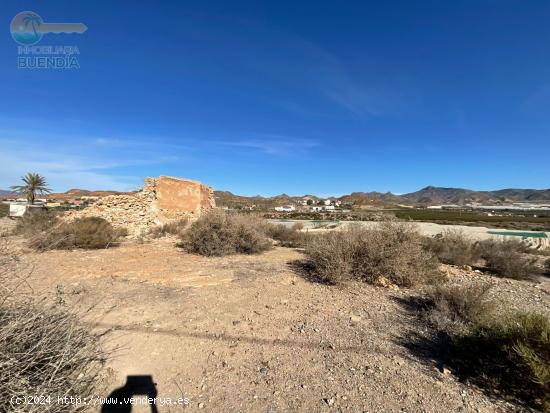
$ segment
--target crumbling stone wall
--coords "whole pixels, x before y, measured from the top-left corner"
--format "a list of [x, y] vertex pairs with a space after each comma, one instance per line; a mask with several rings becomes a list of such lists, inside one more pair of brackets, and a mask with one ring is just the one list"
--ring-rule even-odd
[[215, 202], [213, 192], [211, 188], [197, 181], [171, 177], [162, 176], [158, 178], [146, 178], [142, 190], [134, 194], [112, 195], [102, 198], [88, 208], [78, 211], [72, 211], [66, 214], [66, 219], [70, 220], [79, 217], [97, 216], [105, 219], [114, 226], [127, 228], [130, 236], [138, 236], [145, 233], [152, 227], [185, 218], [194, 220], [207, 211], [215, 207]]

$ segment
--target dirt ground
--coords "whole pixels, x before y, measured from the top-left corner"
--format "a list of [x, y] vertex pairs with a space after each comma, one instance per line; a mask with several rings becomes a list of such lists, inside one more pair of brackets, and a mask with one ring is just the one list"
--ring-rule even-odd
[[[420, 338], [429, 339], [430, 333], [407, 303], [416, 290], [380, 288], [357, 283], [341, 288], [322, 285], [304, 278], [295, 263], [304, 258], [300, 251], [278, 247], [262, 255], [207, 258], [186, 254], [177, 248], [175, 240], [161, 239], [146, 244], [127, 243], [116, 248], [92, 251], [53, 251], [40, 254], [26, 251], [22, 261], [34, 265], [33, 288], [43, 292], [53, 292], [68, 305], [93, 308], [84, 320], [93, 328], [106, 332], [104, 346], [117, 350], [106, 371], [103, 398], [113, 389], [124, 384], [128, 375], [152, 375], [160, 398], [188, 398], [188, 406], [158, 405], [159, 412], [197, 411], [228, 412], [492, 412], [517, 411], [516, 406], [495, 399], [478, 389], [461, 383], [422, 351], [411, 345]], [[527, 307], [550, 314], [550, 297], [545, 284], [507, 280], [445, 266], [451, 280], [458, 282], [493, 284], [492, 294], [508, 306]], [[143, 406], [132, 412], [151, 411]]]

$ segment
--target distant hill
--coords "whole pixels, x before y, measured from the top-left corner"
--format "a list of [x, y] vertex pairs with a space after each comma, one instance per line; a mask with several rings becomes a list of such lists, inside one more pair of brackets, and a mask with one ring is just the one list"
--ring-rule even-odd
[[398, 204], [403, 203], [403, 199], [399, 196], [391, 193], [369, 192], [352, 192], [354, 193], [337, 198], [343, 203], [347, 203], [362, 206], [377, 206], [391, 204]]
[[[271, 197], [264, 197], [259, 195], [253, 196], [244, 196], [236, 195], [228, 191], [214, 191], [214, 195], [217, 206], [225, 206], [232, 207], [239, 206], [244, 207], [254, 205], [258, 207], [269, 208], [279, 205], [301, 202], [304, 197], [298, 196], [290, 196], [286, 194], [282, 194]], [[312, 196], [307, 196], [317, 201], [319, 198]]]
[[542, 201], [546, 201], [550, 200], [550, 189], [537, 190], [529, 189], [515, 189], [505, 189], [489, 192], [494, 196], [498, 198], [503, 201], [524, 201], [531, 202]]
[[465, 204], [475, 202], [483, 204], [497, 204], [515, 202], [531, 202], [550, 201], [550, 189], [537, 190], [533, 189], [505, 189], [493, 191], [475, 191], [467, 189], [457, 188], [449, 188], [428, 186], [418, 191], [403, 195], [402, 198], [417, 204], [425, 204], [429, 205], [438, 204]]
[[[477, 191], [461, 188], [453, 188], [428, 186], [418, 191], [401, 195], [397, 195], [390, 192], [385, 193], [377, 192], [355, 192], [339, 197], [329, 197], [336, 200], [358, 206], [374, 206], [372, 207], [403, 205], [426, 205], [479, 203], [484, 204], [505, 204], [515, 202], [550, 202], [550, 189], [544, 189], [540, 190], [511, 188], [492, 191]], [[234, 194], [228, 191], [213, 191], [218, 206], [234, 207], [239, 206], [244, 207], [254, 205], [261, 208], [270, 208], [286, 204], [301, 203], [304, 198], [309, 198], [316, 202], [323, 198], [312, 195], [294, 196], [283, 194], [270, 197], [265, 197], [260, 195], [252, 196], [243, 196]], [[47, 195], [48, 199], [66, 200], [78, 198], [84, 196], [94, 196], [101, 197], [112, 195], [130, 193], [105, 190], [97, 190], [93, 191], [82, 189], [74, 188], [62, 193], [54, 193]], [[19, 197], [19, 195], [9, 190], [0, 190], [0, 199]]]
[[487, 202], [496, 201], [495, 197], [489, 193], [472, 191], [468, 189], [427, 186], [418, 191], [402, 195], [402, 198], [416, 204], [426, 204], [430, 205], [437, 204], [464, 204], [474, 202], [484, 203]]
[[[470, 203], [491, 204], [501, 204], [515, 202], [550, 202], [550, 189], [537, 190], [531, 189], [505, 189], [493, 191], [475, 191], [467, 189], [428, 186], [418, 191], [401, 195], [397, 195], [389, 192], [385, 193], [377, 192], [356, 192], [336, 198], [332, 197], [330, 199], [337, 199], [344, 203], [348, 203], [358, 206], [425, 205], [456, 204], [461, 205]], [[316, 201], [322, 198], [310, 195], [298, 196], [291, 196], [283, 194], [272, 197], [253, 196], [249, 197], [236, 195], [227, 191], [214, 191], [217, 205], [222, 206], [242, 206], [255, 205], [268, 208], [287, 203], [300, 203], [306, 196]]]
[[79, 198], [83, 196], [91, 196], [104, 197], [110, 195], [122, 194], [126, 194], [126, 192], [122, 192], [105, 190], [99, 190], [93, 191], [75, 188], [74, 188], [62, 193], [52, 193], [47, 195], [46, 198], [48, 199], [67, 200], [72, 199]]
[[1, 190], [0, 188], [0, 199], [7, 198], [11, 198], [18, 197], [19, 195], [9, 190]]

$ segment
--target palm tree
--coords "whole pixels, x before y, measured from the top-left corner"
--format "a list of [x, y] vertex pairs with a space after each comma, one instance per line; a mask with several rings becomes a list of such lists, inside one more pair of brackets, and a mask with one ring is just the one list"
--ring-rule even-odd
[[37, 30], [41, 23], [41, 21], [40, 17], [33, 13], [27, 13], [23, 19], [24, 24], [26, 28], [30, 23], [34, 33], [36, 39], [39, 37], [38, 30]]
[[11, 189], [26, 196], [27, 200], [30, 204], [34, 204], [35, 198], [37, 193], [40, 194], [50, 193], [52, 191], [47, 187], [47, 183], [45, 178], [37, 173], [28, 173], [21, 178], [25, 185], [20, 185], [12, 186]]

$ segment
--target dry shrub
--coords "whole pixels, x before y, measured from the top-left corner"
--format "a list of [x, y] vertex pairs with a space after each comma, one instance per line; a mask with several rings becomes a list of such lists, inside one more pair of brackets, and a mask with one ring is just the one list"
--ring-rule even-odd
[[265, 236], [266, 230], [266, 222], [255, 215], [228, 214], [220, 210], [214, 210], [196, 220], [181, 236], [182, 246], [187, 252], [207, 256], [221, 256], [233, 254], [256, 254], [272, 248], [272, 242]]
[[31, 238], [29, 242], [29, 246], [37, 250], [42, 251], [53, 249], [72, 249], [76, 248], [89, 249], [94, 249], [107, 248], [117, 241], [124, 233], [124, 229], [115, 229], [110, 223], [103, 219], [98, 217], [86, 217], [84, 218], [78, 218], [73, 221], [59, 224], [51, 229]]
[[461, 230], [450, 229], [446, 229], [443, 233], [431, 238], [427, 238], [426, 243], [427, 248], [435, 254], [442, 263], [461, 266], [468, 265], [475, 265], [480, 258], [480, 254], [474, 242]]
[[485, 388], [505, 394], [544, 411], [550, 410], [550, 320], [542, 314], [517, 312], [507, 317], [474, 324], [467, 333], [453, 337], [451, 346], [451, 361], [460, 375]]
[[428, 291], [425, 303], [427, 319], [436, 327], [441, 330], [454, 331], [462, 331], [469, 323], [480, 321], [485, 317], [489, 317], [493, 312], [495, 307], [493, 302], [488, 300], [487, 295], [490, 286], [478, 287], [474, 288], [467, 286], [444, 284], [436, 287]]
[[187, 226], [190, 220], [184, 218], [179, 220], [156, 226], [150, 229], [147, 234], [151, 238], [155, 238], [153, 239], [161, 238], [168, 235], [181, 235]]
[[[85, 397], [91, 394], [99, 365], [106, 359], [98, 344], [98, 337], [90, 333], [88, 328], [79, 324], [76, 316], [64, 309], [28, 302], [23, 305], [0, 306], [0, 412], [50, 412], [77, 411], [77, 406], [62, 406], [57, 404], [57, 397], [68, 395]], [[51, 397], [51, 403], [33, 405], [26, 404], [18, 405], [13, 402], [13, 397], [27, 397], [33, 395]]]
[[283, 224], [272, 224], [268, 225], [266, 233], [268, 237], [278, 241], [279, 245], [285, 247], [304, 247], [306, 243], [308, 238], [308, 234], [300, 230], [304, 227], [302, 223], [295, 223], [290, 227]]
[[59, 224], [59, 220], [56, 213], [46, 210], [36, 210], [38, 211], [27, 212], [18, 220], [14, 230], [14, 234], [21, 235], [27, 237], [31, 237], [41, 233], [42, 232], [50, 230]]
[[0, 218], [7, 216], [9, 213], [9, 205], [1, 203], [0, 204]]
[[481, 257], [485, 260], [485, 264], [488, 269], [500, 276], [517, 279], [527, 279], [532, 275], [538, 272], [536, 264], [537, 260], [525, 254], [530, 250], [525, 244], [519, 241], [511, 240], [495, 240], [491, 239], [479, 242], [478, 245]]
[[437, 270], [437, 261], [434, 256], [423, 248], [421, 238], [413, 224], [386, 221], [371, 229], [361, 226], [350, 226], [340, 231], [334, 231], [311, 238], [306, 246], [306, 252], [318, 276], [325, 282], [334, 284], [353, 279], [363, 280], [369, 283], [376, 283], [382, 276], [397, 285], [410, 286], [421, 283], [431, 282], [441, 278], [441, 274]]
[[550, 258], [546, 260], [545, 259], [544, 265], [544, 269], [546, 273], [546, 274], [550, 274]]
[[[8, 413], [27, 413], [42, 412], [51, 413], [80, 411], [83, 407], [72, 404], [59, 404], [57, 398], [67, 396], [87, 397], [92, 395], [96, 387], [96, 377], [107, 355], [101, 348], [98, 336], [90, 332], [89, 328], [79, 324], [77, 315], [62, 307], [49, 304], [44, 300], [39, 300], [23, 292], [18, 288], [29, 274], [23, 273], [13, 248], [3, 243], [0, 247], [0, 283], [3, 287], [0, 291], [0, 411]], [[17, 398], [37, 396], [35, 403], [25, 403], [17, 404]], [[50, 399], [38, 399], [41, 395]]]

